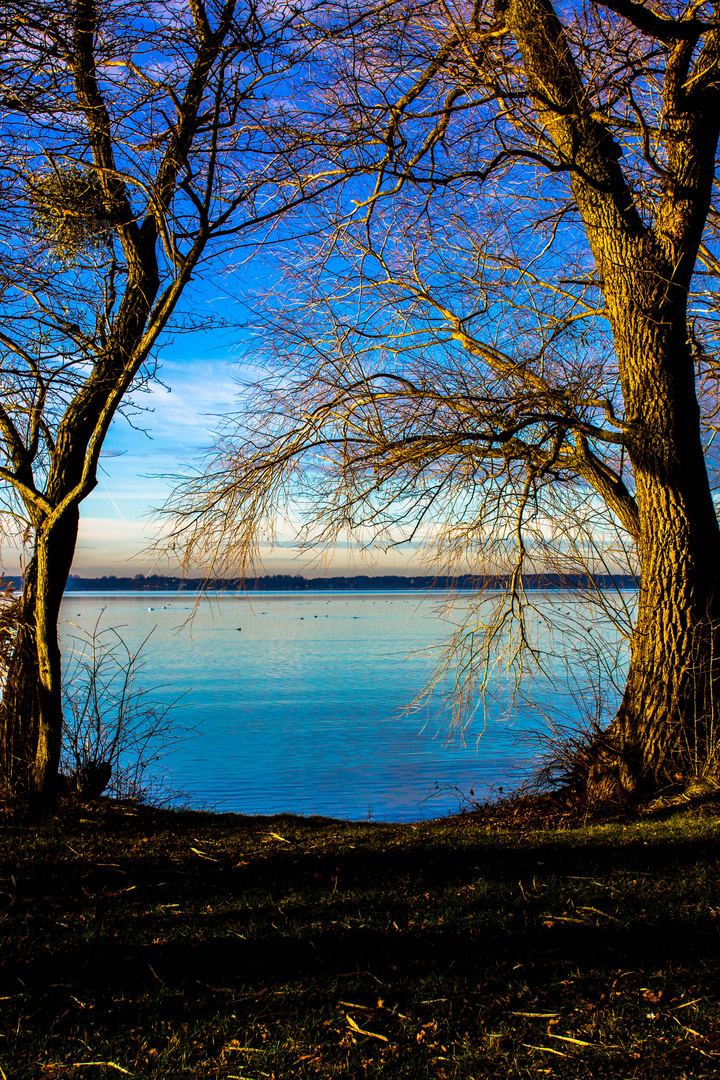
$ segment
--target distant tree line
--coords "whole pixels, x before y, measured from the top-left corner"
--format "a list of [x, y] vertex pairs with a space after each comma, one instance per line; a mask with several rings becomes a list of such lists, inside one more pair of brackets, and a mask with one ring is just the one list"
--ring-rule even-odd
[[[66, 587], [66, 592], [103, 591], [158, 591], [162, 590], [203, 591], [297, 591], [309, 589], [316, 591], [354, 590], [359, 591], [383, 591], [406, 590], [416, 591], [453, 589], [464, 591], [507, 586], [506, 575], [464, 575], [459, 577], [423, 575], [410, 577], [398, 575], [363, 575], [308, 578], [298, 575], [266, 575], [249, 579], [229, 578], [209, 581], [203, 578], [184, 578], [158, 575], [126, 577], [106, 576], [95, 578], [86, 578], [71, 574]], [[524, 586], [531, 589], [568, 589], [587, 588], [589, 584], [588, 574], [538, 574], [526, 576]], [[637, 588], [637, 580], [630, 575], [606, 575], [593, 579], [600, 588]]]

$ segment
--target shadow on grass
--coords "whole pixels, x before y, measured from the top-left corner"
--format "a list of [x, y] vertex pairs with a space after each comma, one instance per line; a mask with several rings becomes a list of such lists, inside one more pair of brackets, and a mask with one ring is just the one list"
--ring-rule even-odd
[[[662, 965], [701, 955], [708, 963], [720, 958], [720, 921], [690, 914], [686, 902], [698, 865], [720, 864], [720, 843], [708, 839], [628, 843], [622, 847], [587, 843], [578, 848], [556, 843], [496, 845], [464, 836], [458, 851], [426, 842], [407, 850], [338, 850], [331, 853], [298, 851], [290, 844], [247, 865], [236, 866], [233, 852], [222, 866], [217, 856], [178, 859], [162, 853], [125, 856], [119, 866], [98, 865], [92, 856], [66, 860], [37, 857], [12, 902], [37, 924], [37, 937], [5, 958], [0, 973], [4, 992], [21, 981], [36, 992], [52, 983], [72, 982], [90, 991], [136, 992], [156, 976], [169, 986], [239, 980], [246, 986], [278, 984], [366, 969], [383, 980], [405, 968], [419, 978], [443, 970], [465, 978], [497, 963], [542, 963], [543, 956], [584, 968]], [[623, 902], [579, 913], [567, 907], [567, 885], [612, 878]], [[470, 881], [482, 882], [481, 896], [452, 896]], [[703, 890], [703, 874], [694, 887]]]
[[[720, 1048], [715, 1025], [720, 949], [719, 843], [714, 825], [694, 829], [600, 828], [564, 833], [496, 833], [450, 822], [401, 827], [314, 820], [150, 813], [126, 817], [105, 809], [33, 832], [10, 828], [4, 838], [0, 890], [2, 925], [0, 995], [8, 999], [0, 1064], [11, 1080], [37, 1080], [48, 1052], [65, 1068], [87, 1056], [118, 1061], [145, 1077], [316, 1076], [457, 1077], [534, 1076], [552, 1065], [558, 1076], [710, 1077]], [[264, 1066], [244, 1073], [233, 1054], [246, 1054], [248, 1068], [262, 1051]], [[689, 1024], [695, 999], [711, 1012]], [[88, 1065], [82, 1080], [114, 1073]]]

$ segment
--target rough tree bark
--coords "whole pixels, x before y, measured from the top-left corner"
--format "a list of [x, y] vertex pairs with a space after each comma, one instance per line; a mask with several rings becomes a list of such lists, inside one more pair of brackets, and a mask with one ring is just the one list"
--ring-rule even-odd
[[79, 517], [77, 507], [73, 506], [50, 531], [38, 530], [33, 557], [26, 571], [19, 605], [17, 637], [6, 679], [0, 715], [0, 750], [6, 771], [5, 779], [14, 797], [38, 811], [52, 805], [55, 798], [61, 747], [62, 726], [61, 661], [57, 630], [60, 608], [75, 549]]
[[629, 427], [627, 445], [635, 479], [638, 514], [637, 544], [641, 574], [637, 619], [633, 634], [627, 682], [618, 716], [600, 741], [588, 781], [592, 798], [631, 798], [714, 765], [708, 757], [717, 720], [712, 708], [720, 674], [716, 661], [720, 644], [720, 535], [700, 439], [699, 408], [695, 391], [694, 368], [682, 288], [675, 288], [675, 305], [659, 299], [638, 310], [650, 272], [642, 282], [637, 274], [629, 275], [626, 293], [615, 301], [624, 314], [614, 322]]
[[[695, 62], [692, 54], [700, 35], [687, 26], [654, 28], [654, 32], [678, 37], [668, 59], [664, 87], [667, 152], [664, 185], [652, 228], [643, 221], [620, 163], [621, 151], [588, 99], [563, 28], [549, 0], [510, 0], [505, 15], [523, 56], [529, 91], [553, 141], [560, 163], [569, 167], [575, 198], [595, 260], [612, 327], [625, 410], [625, 443], [633, 471], [637, 512], [636, 539], [641, 573], [640, 594], [627, 683], [618, 717], [591, 752], [587, 791], [592, 799], [633, 799], [671, 779], [689, 776], [695, 763], [705, 762], [716, 719], [707, 704], [714, 700], [720, 672], [710, 661], [720, 646], [720, 535], [703, 453], [687, 301], [693, 271], [710, 205], [720, 124], [719, 31], [711, 30]], [[633, 5], [610, 5], [635, 16]]]

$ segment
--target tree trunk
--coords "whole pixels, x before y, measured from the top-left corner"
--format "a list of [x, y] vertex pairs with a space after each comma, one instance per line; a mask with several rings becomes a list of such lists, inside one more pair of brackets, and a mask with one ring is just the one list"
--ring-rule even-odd
[[587, 790], [592, 800], [631, 802], [667, 785], [711, 774], [718, 769], [716, 753], [720, 715], [716, 716], [715, 700], [720, 692], [720, 535], [701, 443], [700, 414], [695, 390], [694, 359], [689, 348], [684, 296], [675, 288], [675, 303], [639, 305], [638, 297], [650, 298], [637, 279], [622, 300], [622, 316], [613, 321], [622, 379], [640, 526], [638, 540], [641, 576], [636, 625], [633, 634], [627, 683], [618, 716], [592, 750]]
[[60, 606], [75, 550], [79, 516], [77, 507], [73, 507], [49, 530], [42, 527], [37, 531], [34, 554], [25, 576], [20, 606], [17, 635], [0, 708], [0, 765], [6, 792], [14, 803], [39, 811], [52, 807], [56, 798], [62, 731], [61, 660], [57, 628]]
[[[593, 747], [587, 789], [591, 801], [631, 803], [671, 785], [718, 776], [720, 738], [720, 611], [716, 570], [693, 589], [686, 587], [687, 564], [694, 562], [690, 544], [672, 546], [672, 540], [682, 539], [679, 524], [666, 517], [664, 533], [651, 543], [650, 559], [644, 562], [626, 687], [616, 719]], [[665, 566], [653, 566], [665, 557]]]

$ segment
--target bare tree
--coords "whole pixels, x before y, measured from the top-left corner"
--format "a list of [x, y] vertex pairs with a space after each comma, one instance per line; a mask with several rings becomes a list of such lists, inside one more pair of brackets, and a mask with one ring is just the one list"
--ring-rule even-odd
[[[282, 213], [291, 211], [326, 183], [298, 142], [299, 117], [287, 91], [289, 75], [343, 11], [316, 19], [281, 0], [259, 6], [252, 0], [28, 0], [4, 0], [1, 13], [0, 107], [4, 113], [0, 170], [0, 285], [3, 301], [0, 384], [1, 481], [4, 486], [6, 519], [21, 522], [32, 551], [24, 576], [17, 631], [0, 709], [0, 766], [3, 783], [13, 797], [44, 803], [54, 798], [62, 734], [61, 660], [57, 636], [58, 612], [76, 544], [80, 503], [95, 487], [99, 456], [110, 424], [130, 395], [153, 377], [162, 331], [203, 327], [186, 295], [192, 277], [236, 262], [271, 229]], [[283, 150], [295, 140], [292, 160]]]
[[260, 539], [271, 538], [279, 507], [301, 515], [308, 543], [331, 544], [341, 531], [390, 543], [424, 533], [436, 539], [436, 556], [477, 571], [505, 569], [511, 574], [507, 606], [459, 634], [469, 666], [493, 642], [524, 648], [522, 572], [546, 568], [551, 555], [571, 567], [582, 536], [590, 540], [595, 570], [614, 567], [606, 537], [622, 530], [620, 549], [640, 578], [627, 682], [617, 716], [577, 761], [587, 793], [597, 799], [632, 800], [717, 760], [713, 702], [718, 694], [720, 535], [709, 470], [717, 413], [718, 188], [716, 162], [720, 113], [720, 24], [715, 4], [666, 1], [652, 8], [626, 0], [594, 0], [557, 7], [549, 0], [440, 0], [401, 6], [336, 44], [316, 70], [328, 122], [350, 180], [324, 202], [323, 233], [287, 262], [293, 285], [269, 301], [269, 377], [249, 396], [247, 412], [227, 424], [214, 463], [179, 491], [171, 509], [192, 554], [246, 565]]

